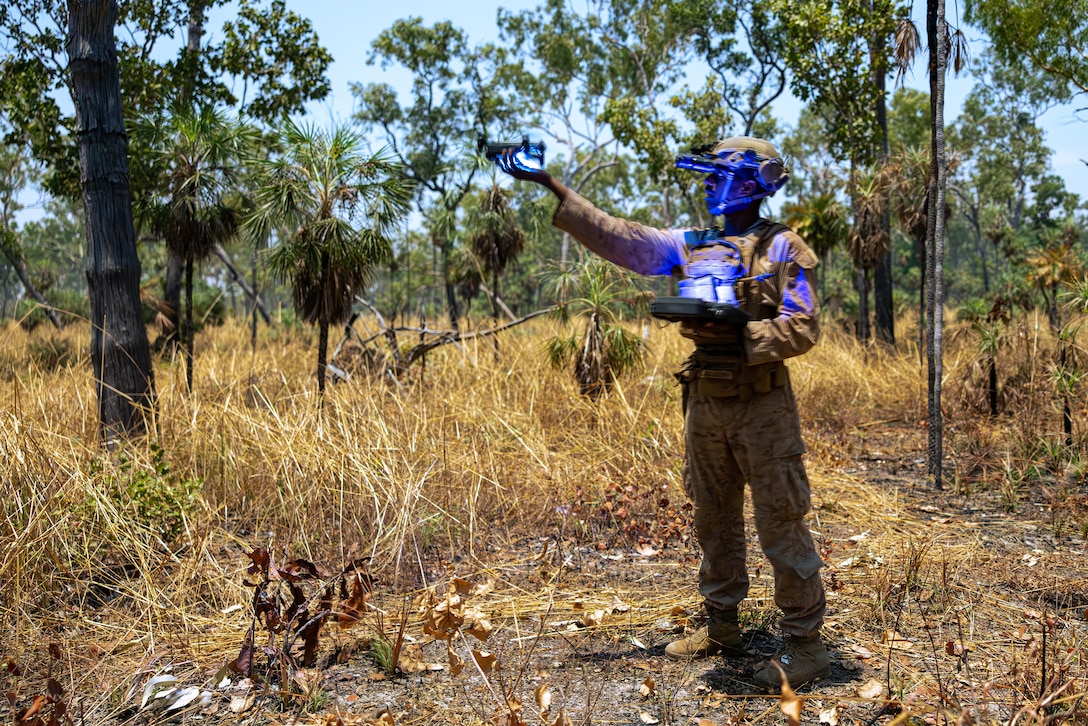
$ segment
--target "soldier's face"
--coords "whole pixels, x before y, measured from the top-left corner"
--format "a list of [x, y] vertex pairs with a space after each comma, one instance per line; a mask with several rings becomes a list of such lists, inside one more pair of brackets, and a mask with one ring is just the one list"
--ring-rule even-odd
[[720, 215], [721, 211], [714, 211], [723, 205], [723, 196], [726, 192], [729, 186], [729, 181], [731, 177], [717, 174], [708, 174], [704, 181], [705, 195], [705, 199], [708, 210], [714, 216]]
[[740, 181], [734, 173], [725, 174], [710, 174], [704, 179], [705, 199], [709, 213], [713, 216], [719, 216], [725, 214], [731, 214], [742, 209], [753, 201], [747, 197], [755, 193], [755, 182], [751, 180]]

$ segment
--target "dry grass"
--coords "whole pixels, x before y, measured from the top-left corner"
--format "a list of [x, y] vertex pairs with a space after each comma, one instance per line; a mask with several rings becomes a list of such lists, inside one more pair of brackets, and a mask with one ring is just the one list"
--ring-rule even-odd
[[[0, 638], [0, 656], [22, 665], [6, 684], [24, 706], [54, 676], [94, 720], [123, 720], [149, 676], [166, 668], [199, 684], [235, 655], [248, 624], [252, 591], [243, 584], [250, 549], [264, 545], [278, 558], [306, 558], [331, 573], [353, 558], [370, 556], [382, 606], [395, 613], [402, 597], [448, 580], [448, 569], [495, 583], [479, 605], [524, 636], [517, 616], [548, 611], [552, 619], [574, 617], [577, 606], [619, 598], [633, 607], [621, 620], [626, 633], [645, 633], [677, 603], [695, 604], [693, 555], [679, 478], [682, 443], [678, 393], [671, 376], [687, 350], [675, 330], [651, 328], [648, 366], [596, 405], [578, 395], [571, 376], [546, 368], [540, 344], [551, 324], [544, 322], [506, 334], [497, 364], [489, 342], [439, 349], [401, 385], [362, 380], [333, 387], [320, 414], [315, 396], [313, 335], [279, 329], [265, 333], [254, 356], [243, 328], [228, 326], [200, 336], [194, 395], [186, 397], [181, 363], [156, 365], [159, 406], [154, 435], [113, 454], [99, 451], [85, 330], [24, 332], [10, 325], [0, 331], [0, 611], [7, 626]], [[951, 464], [959, 490], [935, 500], [913, 463], [925, 414], [924, 375], [910, 346], [891, 352], [864, 348], [833, 334], [790, 368], [807, 430], [816, 503], [812, 524], [829, 563], [830, 636], [844, 659], [878, 666], [893, 695], [921, 713], [963, 713], [984, 721], [1010, 720], [1021, 707], [1039, 703], [1044, 652], [1060, 703], [1018, 718], [1039, 723], [1077, 702], [1085, 692], [1085, 484], [1076, 456], [1049, 451], [1053, 461], [1040, 463], [1037, 443], [1057, 421], [1039, 376], [1050, 342], [1024, 333], [1002, 370], [1016, 383], [1015, 418], [989, 423], [976, 412], [977, 370], [969, 336], [953, 337], [946, 361]], [[655, 584], [570, 563], [648, 545], [657, 548]], [[859, 465], [878, 447], [885, 459], [903, 459], [896, 481], [872, 482]], [[768, 623], [773, 610], [766, 576], [755, 581], [749, 623]], [[559, 548], [540, 557], [543, 542], [550, 537]], [[62, 646], [59, 659], [45, 653], [50, 642]], [[889, 630], [910, 640], [887, 643]]]

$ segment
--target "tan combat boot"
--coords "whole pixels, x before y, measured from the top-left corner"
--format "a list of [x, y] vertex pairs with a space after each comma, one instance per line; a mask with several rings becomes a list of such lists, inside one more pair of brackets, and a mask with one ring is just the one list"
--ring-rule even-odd
[[708, 657], [719, 653], [727, 655], [741, 655], [745, 653], [738, 619], [735, 611], [723, 611], [707, 607], [708, 623], [688, 636], [668, 644], [665, 649], [665, 656], [673, 660], [688, 660]]
[[[778, 693], [781, 688], [783, 672], [791, 688], [796, 689], [810, 682], [830, 675], [830, 660], [826, 648], [818, 634], [807, 638], [788, 636], [776, 655], [755, 673], [754, 678], [755, 682], [772, 693]], [[781, 666], [781, 674], [774, 664]]]

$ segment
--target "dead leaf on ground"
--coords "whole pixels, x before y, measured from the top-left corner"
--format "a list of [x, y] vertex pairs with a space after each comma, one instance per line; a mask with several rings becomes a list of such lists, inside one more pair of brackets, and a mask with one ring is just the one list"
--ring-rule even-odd
[[789, 726], [800, 726], [800, 719], [804, 704], [804, 700], [797, 695], [790, 686], [785, 673], [781, 667], [775, 660], [770, 661], [779, 672], [782, 680], [781, 693], [779, 700], [779, 706], [780, 710], [786, 718]]
[[450, 671], [453, 676], [461, 675], [459, 674], [464, 670], [465, 662], [463, 658], [453, 649], [452, 644], [448, 642], [447, 646], [448, 650], [448, 656], [450, 667]]
[[619, 613], [624, 613], [630, 611], [630, 606], [622, 601], [618, 596], [614, 595], [609, 607], [610, 612], [614, 614]]
[[881, 682], [875, 679], [870, 679], [858, 689], [857, 693], [860, 698], [871, 699], [876, 699], [881, 698], [884, 693], [884, 687]]
[[534, 699], [539, 709], [543, 712], [548, 712], [552, 698], [551, 692], [549, 686], [546, 684], [542, 684], [534, 690]]
[[905, 637], [894, 630], [889, 630], [884, 632], [882, 639], [882, 644], [888, 646], [894, 650], [910, 650], [914, 644]]
[[464, 616], [465, 625], [461, 629], [474, 637], [481, 641], [487, 640], [494, 628], [481, 611], [473, 609], [466, 612]]
[[819, 715], [819, 723], [827, 724], [830, 726], [838, 726], [839, 722], [839, 708], [837, 704], [826, 710], [822, 710]]
[[229, 709], [232, 713], [239, 714], [247, 711], [254, 705], [256, 693], [252, 690], [244, 694], [232, 696], [229, 705]]
[[573, 726], [573, 723], [571, 719], [564, 709], [561, 709], [557, 715], [555, 720], [550, 726]]
[[660, 722], [660, 720], [651, 714], [644, 711], [639, 713], [639, 717], [640, 721], [644, 724], [656, 724]]
[[585, 627], [595, 627], [601, 625], [604, 618], [605, 613], [603, 609], [599, 609], [591, 613], [585, 613], [581, 619], [581, 624]]
[[494, 654], [474, 648], [472, 652], [473, 657], [483, 673], [487, 674], [491, 673], [495, 666], [497, 658]]
[[651, 675], [643, 680], [639, 688], [639, 694], [644, 698], [648, 698], [655, 693], [655, 682]]

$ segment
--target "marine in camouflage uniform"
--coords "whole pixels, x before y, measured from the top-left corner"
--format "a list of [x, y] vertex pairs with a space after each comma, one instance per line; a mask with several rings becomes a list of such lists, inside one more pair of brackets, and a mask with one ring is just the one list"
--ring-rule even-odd
[[[667, 646], [665, 655], [677, 659], [744, 653], [737, 611], [749, 588], [743, 513], [745, 483], [750, 488], [760, 546], [774, 569], [776, 605], [784, 612], [779, 624], [787, 639], [774, 660], [794, 687], [829, 674], [829, 658], [819, 636], [826, 606], [820, 573], [822, 563], [803, 518], [810, 508], [810, 487], [802, 459], [804, 449], [797, 410], [784, 360], [807, 352], [818, 339], [818, 306], [812, 285], [816, 257], [797, 234], [758, 216], [759, 198], [775, 193], [788, 174], [770, 143], [742, 136], [718, 142], [706, 155], [725, 159], [730, 153], [746, 153], [752, 163], [733, 170], [730, 179], [715, 171], [707, 176], [707, 204], [712, 214], [725, 213], [725, 228], [709, 230], [658, 229], [608, 215], [543, 172], [532, 172], [509, 162], [502, 167], [516, 177], [535, 181], [551, 188], [561, 200], [552, 222], [603, 258], [642, 275], [686, 274], [693, 264], [726, 260], [740, 252], [746, 275], [733, 284], [737, 306], [752, 318], [744, 327], [720, 322], [682, 321], [681, 333], [696, 345], [677, 376], [682, 385], [685, 428], [684, 488], [694, 505], [694, 520], [703, 554], [698, 583], [708, 615], [708, 625]], [[780, 165], [781, 175], [770, 185], [746, 177], [746, 169], [769, 159]], [[775, 665], [769, 662], [754, 676], [760, 684], [775, 691], [782, 679]]]

